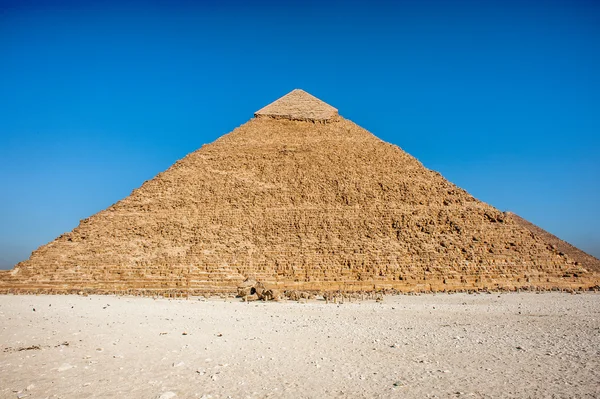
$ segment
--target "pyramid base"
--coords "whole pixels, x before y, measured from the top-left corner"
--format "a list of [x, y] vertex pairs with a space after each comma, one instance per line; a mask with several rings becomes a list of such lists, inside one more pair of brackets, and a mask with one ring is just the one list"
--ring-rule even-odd
[[[311, 292], [317, 294], [328, 292], [353, 293], [368, 292], [379, 292], [387, 294], [420, 293], [439, 293], [497, 291], [565, 291], [600, 290], [600, 275], [595, 273], [587, 276], [510, 276], [513, 278], [489, 278], [478, 276], [431, 277], [411, 278], [404, 280], [336, 281], [297, 281], [293, 282], [271, 281], [263, 281], [265, 286], [283, 291], [292, 291]], [[175, 283], [143, 281], [135, 282], [121, 282], [117, 281], [107, 282], [72, 281], [68, 283], [48, 282], [22, 283], [11, 281], [8, 273], [2, 272], [0, 276], [0, 294], [88, 294], [181, 297], [218, 295], [231, 296], [236, 294], [239, 281], [233, 280], [216, 284], [215, 282], [185, 282], [179, 281]]]

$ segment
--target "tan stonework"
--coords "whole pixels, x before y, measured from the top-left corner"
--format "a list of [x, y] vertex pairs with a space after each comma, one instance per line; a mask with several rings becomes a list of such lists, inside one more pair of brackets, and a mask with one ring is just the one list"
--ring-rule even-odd
[[255, 113], [255, 117], [267, 117], [279, 119], [326, 122], [335, 119], [338, 115], [337, 109], [324, 102], [304, 91], [299, 89], [296, 89], [263, 108]]
[[[394, 145], [386, 143], [350, 121], [337, 116], [325, 123], [297, 119], [297, 115], [321, 117], [328, 115], [321, 106], [314, 115], [304, 110], [287, 118], [257, 117], [182, 159], [114, 205], [82, 221], [78, 227], [34, 251], [29, 259], [18, 264], [12, 271], [0, 273], [0, 292], [119, 292], [143, 294], [166, 293], [176, 294], [235, 293], [239, 284], [248, 278], [263, 282], [270, 289], [303, 291], [444, 291], [490, 289], [585, 289], [599, 286], [599, 268], [593, 257], [573, 257], [569, 251], [559, 250], [545, 237], [518, 220], [472, 197]], [[306, 107], [289, 100], [294, 91], [286, 97], [286, 109]], [[271, 115], [268, 105], [256, 115]]]

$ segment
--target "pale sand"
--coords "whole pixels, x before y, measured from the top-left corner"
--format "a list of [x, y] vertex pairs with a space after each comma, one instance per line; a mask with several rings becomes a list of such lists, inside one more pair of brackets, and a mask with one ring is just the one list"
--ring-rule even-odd
[[[367, 302], [337, 305], [321, 302], [242, 303], [237, 300], [174, 300], [143, 298], [92, 296], [0, 296], [0, 398], [65, 398], [195, 398], [254, 398], [457, 397], [600, 397], [600, 294], [523, 293], [519, 294], [437, 295], [386, 297], [383, 303]], [[36, 345], [41, 349], [17, 350]]]

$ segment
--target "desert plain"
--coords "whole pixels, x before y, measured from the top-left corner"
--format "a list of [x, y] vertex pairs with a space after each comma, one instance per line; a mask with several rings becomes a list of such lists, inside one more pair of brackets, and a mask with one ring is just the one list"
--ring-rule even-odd
[[473, 293], [386, 296], [382, 302], [365, 301], [336, 304], [318, 300], [245, 303], [235, 298], [158, 299], [120, 296], [50, 296], [0, 295], [0, 398], [401, 398], [433, 398], [462, 397], [487, 398], [600, 398], [600, 294], [591, 292], [577, 294], [557, 293]]

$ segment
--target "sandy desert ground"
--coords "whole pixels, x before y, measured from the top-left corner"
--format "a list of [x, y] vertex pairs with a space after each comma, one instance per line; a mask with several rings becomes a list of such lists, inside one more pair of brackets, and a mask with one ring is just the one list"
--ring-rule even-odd
[[474, 397], [556, 398], [600, 397], [600, 294], [522, 293], [502, 294], [387, 296], [382, 304], [369, 301], [337, 305], [321, 302], [243, 303], [236, 299], [203, 299], [177, 300], [100, 296], [0, 296], [0, 398], [271, 398]]

